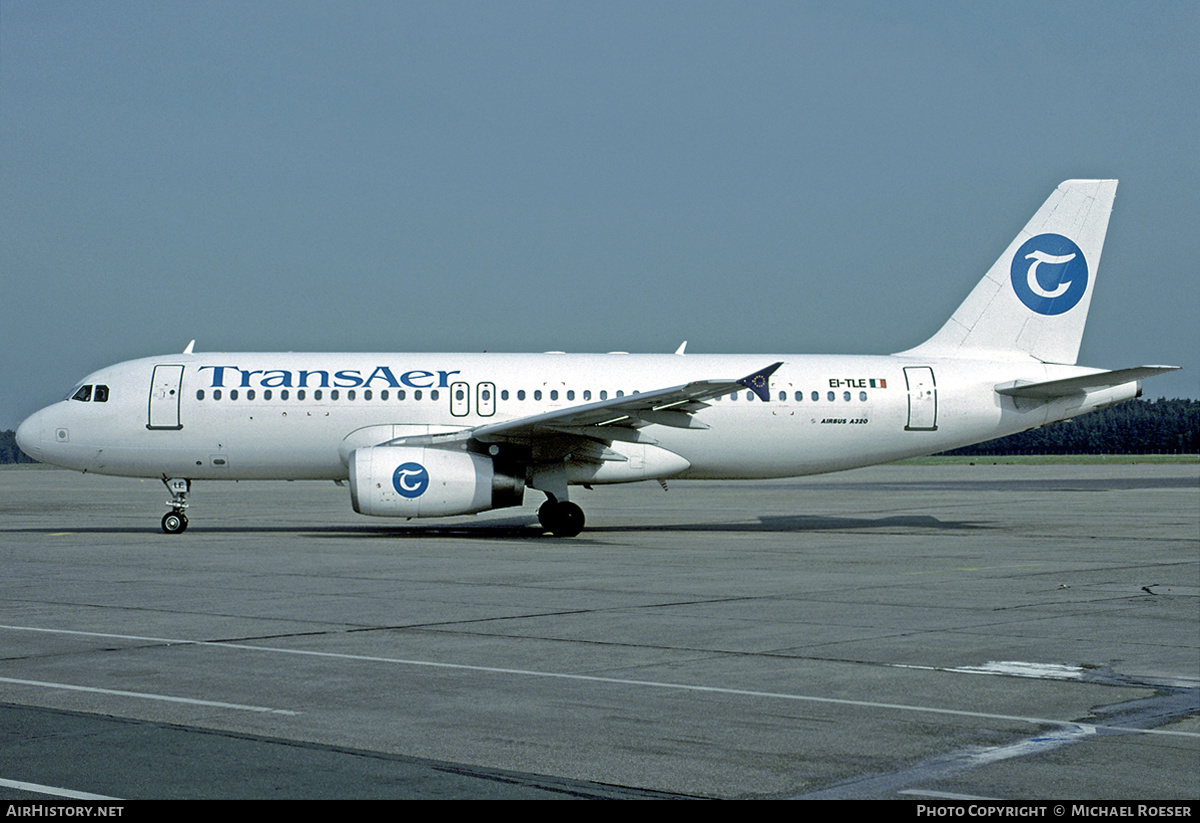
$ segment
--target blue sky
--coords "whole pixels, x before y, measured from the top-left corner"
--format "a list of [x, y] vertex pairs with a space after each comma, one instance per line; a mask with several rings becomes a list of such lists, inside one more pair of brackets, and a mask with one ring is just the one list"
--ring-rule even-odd
[[7, 307], [0, 329], [0, 428], [10, 428], [100, 365], [179, 350], [196, 337], [198, 350], [469, 351], [672, 351], [686, 338], [691, 352], [886, 353], [915, 345], [939, 327], [1059, 181], [1077, 176], [1121, 179], [1080, 363], [1104, 368], [1172, 362], [1186, 371], [1147, 382], [1147, 396], [1200, 397], [1200, 55], [1200, 3], [735, 2], [160, 2], [0, 0], [0, 261]]

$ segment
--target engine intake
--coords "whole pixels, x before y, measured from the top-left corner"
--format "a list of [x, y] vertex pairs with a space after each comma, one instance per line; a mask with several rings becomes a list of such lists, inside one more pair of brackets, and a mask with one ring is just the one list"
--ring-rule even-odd
[[376, 446], [356, 449], [350, 454], [348, 467], [352, 502], [355, 511], [364, 515], [402, 517], [437, 517], [473, 513], [522, 504], [525, 484], [524, 478], [497, 471], [493, 459], [471, 452], [419, 447], [395, 446]]

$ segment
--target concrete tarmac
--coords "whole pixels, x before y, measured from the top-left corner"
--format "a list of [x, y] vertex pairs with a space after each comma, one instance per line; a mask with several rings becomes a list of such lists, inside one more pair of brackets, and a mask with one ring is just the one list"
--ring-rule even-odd
[[160, 483], [19, 467], [0, 472], [0, 797], [12, 800], [89, 796], [119, 798], [584, 798], [595, 797], [1200, 800], [1200, 465], [889, 466], [781, 482], [650, 484], [572, 491], [588, 514], [588, 528], [577, 539], [543, 537], [533, 514], [543, 495], [530, 491], [525, 508], [439, 521], [387, 521], [353, 514], [346, 489], [327, 483], [196, 483], [185, 534], [164, 536], [158, 526], [168, 494]]

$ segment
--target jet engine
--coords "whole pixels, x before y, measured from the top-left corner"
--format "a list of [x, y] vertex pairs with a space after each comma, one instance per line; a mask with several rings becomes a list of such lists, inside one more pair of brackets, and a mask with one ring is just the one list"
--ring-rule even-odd
[[349, 477], [353, 509], [364, 515], [399, 517], [438, 517], [473, 513], [522, 504], [525, 484], [524, 478], [498, 471], [492, 458], [471, 452], [408, 446], [377, 446], [355, 449], [349, 456]]

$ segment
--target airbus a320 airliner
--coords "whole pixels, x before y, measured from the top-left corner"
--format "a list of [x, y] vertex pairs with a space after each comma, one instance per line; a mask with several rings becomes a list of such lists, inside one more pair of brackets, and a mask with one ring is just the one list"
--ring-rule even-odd
[[1015, 433], [1140, 396], [1140, 380], [1176, 367], [1148, 366], [1111, 371], [1075, 366], [1117, 184], [1116, 180], [1070, 180], [1058, 187], [940, 330], [922, 345], [889, 356], [719, 355], [664, 354], [450, 354], [194, 353], [190, 344], [183, 353], [124, 362], [89, 374], [64, 400], [32, 414], [17, 430], [18, 445], [37, 460], [85, 472], [162, 479], [172, 494], [161, 529], [177, 535], [187, 528], [188, 495], [193, 480], [310, 479], [348, 481], [353, 509], [365, 515], [412, 518], [459, 515], [521, 505], [528, 487], [546, 494], [537, 516], [545, 531], [574, 537], [584, 526], [584, 513], [568, 496], [569, 486], [654, 480], [779, 478], [835, 471], [933, 453]]

